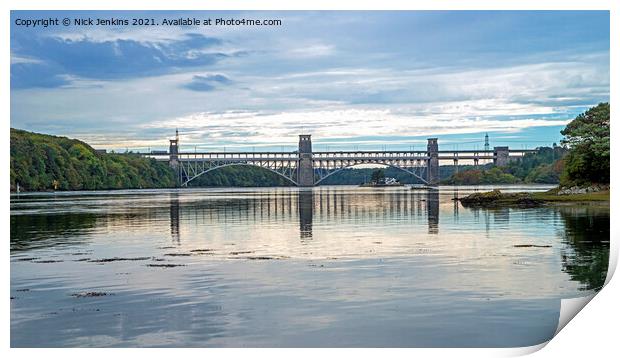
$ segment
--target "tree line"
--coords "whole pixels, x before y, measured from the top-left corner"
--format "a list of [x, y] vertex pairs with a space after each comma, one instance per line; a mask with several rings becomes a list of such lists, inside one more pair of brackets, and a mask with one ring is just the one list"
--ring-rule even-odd
[[11, 191], [15, 191], [19, 187], [23, 191], [76, 190], [91, 190], [141, 188], [159, 188], [175, 186], [175, 174], [169, 167], [167, 163], [163, 163], [134, 154], [99, 153], [86, 143], [78, 140], [29, 132], [11, 128], [10, 133], [10, 183]]

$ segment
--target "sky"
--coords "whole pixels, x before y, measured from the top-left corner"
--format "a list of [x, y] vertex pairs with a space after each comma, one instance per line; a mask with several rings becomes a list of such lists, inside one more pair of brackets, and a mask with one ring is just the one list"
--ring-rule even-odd
[[[440, 149], [482, 149], [487, 132], [491, 147], [503, 145], [526, 149], [561, 141], [560, 130], [577, 115], [600, 102], [609, 102], [610, 68], [609, 62], [610, 28], [608, 11], [324, 11], [302, 12], [235, 11], [147, 12], [113, 11], [11, 11], [11, 127], [82, 139], [96, 148], [142, 150], [165, 149], [178, 127], [182, 150], [295, 150], [299, 134], [312, 134], [314, 150], [425, 149], [427, 137], [439, 137]], [[47, 18], [149, 18], [160, 24], [163, 19], [191, 18], [206, 19], [278, 19], [281, 26], [76, 26], [19, 27], [16, 20]]]

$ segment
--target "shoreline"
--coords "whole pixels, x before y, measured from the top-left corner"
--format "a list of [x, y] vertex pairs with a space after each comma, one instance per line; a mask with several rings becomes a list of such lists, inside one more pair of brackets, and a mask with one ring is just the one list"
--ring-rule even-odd
[[[10, 189], [10, 196], [29, 195], [44, 194], [44, 195], [68, 193], [86, 193], [110, 191], [141, 191], [164, 190], [172, 190], [177, 189], [181, 190], [192, 189], [247, 189], [256, 188], [260, 189], [273, 188], [296, 188], [305, 189], [302, 187], [298, 187], [292, 186], [207, 186], [185, 187], [129, 188], [91, 189], [93, 190], [68, 190], [28, 191], [20, 191], [19, 193]], [[437, 186], [430, 186], [422, 184], [406, 184], [395, 186], [394, 185], [382, 186], [380, 187], [394, 187], [415, 190], [439, 190], [441, 187], [446, 188], [478, 188], [484, 190], [493, 190], [493, 187], [514, 186], [550, 186], [554, 184], [535, 184], [529, 183], [527, 184], [504, 184], [456, 185], [441, 184]], [[362, 186], [358, 184], [331, 184], [327, 185], [319, 185], [309, 188], [332, 187], [330, 186], [345, 187], [369, 188], [374, 186]], [[550, 190], [558, 189], [557, 186]]]

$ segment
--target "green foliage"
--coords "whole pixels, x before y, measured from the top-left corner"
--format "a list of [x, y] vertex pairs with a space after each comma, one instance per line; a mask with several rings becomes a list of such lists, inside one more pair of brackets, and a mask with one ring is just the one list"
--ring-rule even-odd
[[15, 190], [18, 183], [23, 191], [40, 191], [53, 190], [55, 182], [60, 190], [85, 190], [171, 187], [175, 185], [175, 177], [174, 173], [167, 164], [133, 154], [112, 154], [98, 153], [87, 144], [77, 140], [61, 137], [39, 134], [11, 128], [10, 149], [10, 182], [11, 190]]
[[610, 103], [601, 103], [579, 115], [572, 121], [561, 132], [565, 137], [562, 143], [568, 147], [570, 151], [565, 160], [565, 170], [561, 179], [563, 185], [586, 185], [592, 183], [609, 183], [610, 177]]
[[512, 184], [520, 182], [520, 179], [508, 173], [504, 173], [500, 168], [495, 167], [487, 170], [473, 169], [455, 173], [447, 182], [450, 184], [461, 185], [473, 185], [496, 184]]
[[383, 169], [376, 169], [378, 170], [374, 170], [371, 176], [371, 182], [376, 184], [379, 183], [385, 179], [385, 173]]
[[549, 147], [540, 147], [535, 153], [528, 153], [521, 158], [511, 161], [506, 167], [484, 167], [480, 169], [471, 167], [467, 169], [454, 174], [449, 179], [442, 181], [447, 184], [462, 185], [501, 184], [528, 183], [535, 183], [554, 184], [559, 183], [564, 163], [563, 159], [567, 151], [565, 148], [554, 146], [553, 148]]
[[523, 181], [527, 183], [554, 184], [558, 183], [560, 179], [560, 175], [563, 165], [563, 160], [559, 160], [554, 163], [550, 164], [542, 164], [532, 169], [526, 176]]
[[511, 161], [503, 170], [505, 172], [519, 178], [520, 181], [528, 183], [536, 183], [555, 184], [559, 183], [559, 179], [563, 168], [563, 158], [567, 155], [567, 150], [562, 147], [553, 145], [555, 147], [539, 147], [535, 153], [528, 153], [518, 160]]

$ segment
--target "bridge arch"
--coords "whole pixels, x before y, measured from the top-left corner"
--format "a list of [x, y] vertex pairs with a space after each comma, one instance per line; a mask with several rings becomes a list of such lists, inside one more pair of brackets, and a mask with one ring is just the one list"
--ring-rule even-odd
[[349, 165], [344, 166], [330, 172], [325, 176], [321, 177], [321, 178], [313, 184], [319, 185], [322, 181], [336, 173], [340, 172], [345, 169], [360, 165], [368, 164], [372, 164], [381, 165], [387, 167], [392, 167], [400, 170], [412, 175], [420, 180], [424, 183], [428, 185], [428, 181], [416, 173], [399, 166], [391, 164], [375, 162], [366, 162], [362, 163], [357, 163]]
[[284, 174], [277, 171], [271, 168], [254, 164], [241, 162], [235, 163], [228, 163], [212, 167], [201, 172], [182, 182], [181, 186], [187, 186], [189, 182], [190, 182], [199, 177], [210, 172], [226, 167], [235, 166], [248, 166], [255, 167], [267, 170], [276, 174], [297, 186], [298, 184], [293, 178], [289, 177]]

